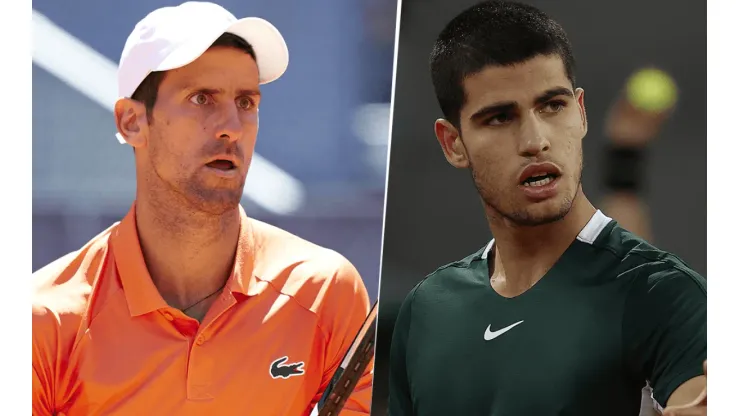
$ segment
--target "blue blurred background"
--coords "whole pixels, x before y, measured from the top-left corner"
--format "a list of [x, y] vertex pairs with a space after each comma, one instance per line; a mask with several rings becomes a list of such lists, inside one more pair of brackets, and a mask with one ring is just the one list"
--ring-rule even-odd
[[[373, 301], [377, 296], [393, 62], [396, 0], [255, 0], [249, 1], [221, 0], [217, 2], [239, 17], [256, 16], [269, 20], [284, 34], [290, 53], [290, 63], [284, 77], [263, 87], [260, 128], [256, 149], [260, 162], [254, 161], [246, 185], [253, 193], [242, 200], [248, 214], [343, 254], [359, 269]], [[115, 98], [115, 77], [111, 78], [127, 36], [139, 20], [158, 7], [176, 5], [182, 1], [150, 0], [130, 0], [122, 2], [34, 0], [33, 33], [33, 270], [80, 246], [126, 214], [134, 198], [135, 176], [133, 155], [129, 147], [116, 142], [114, 121], [110, 109]]]

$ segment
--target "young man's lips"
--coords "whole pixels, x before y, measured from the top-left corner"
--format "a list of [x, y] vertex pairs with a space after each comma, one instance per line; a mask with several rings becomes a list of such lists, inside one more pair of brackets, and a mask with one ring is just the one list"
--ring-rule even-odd
[[551, 176], [559, 177], [561, 173], [560, 169], [554, 164], [550, 162], [546, 162], [542, 163], [534, 163], [527, 166], [522, 172], [519, 177], [519, 184], [523, 184], [526, 180], [534, 176], [553, 175]]
[[551, 198], [557, 194], [557, 189], [559, 184], [560, 176], [558, 176], [547, 180], [547, 182], [541, 185], [530, 185], [520, 184], [519, 187], [528, 199], [534, 202], [542, 201]]

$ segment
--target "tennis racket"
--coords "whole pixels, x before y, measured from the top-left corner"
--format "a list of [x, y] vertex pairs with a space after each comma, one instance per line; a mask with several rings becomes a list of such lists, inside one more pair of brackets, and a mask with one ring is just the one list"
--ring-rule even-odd
[[312, 412], [310, 416], [337, 416], [341, 411], [346, 401], [350, 396], [374, 355], [374, 350], [377, 315], [377, 300], [371, 309], [362, 326], [356, 335], [354, 340], [344, 357], [321, 398]]

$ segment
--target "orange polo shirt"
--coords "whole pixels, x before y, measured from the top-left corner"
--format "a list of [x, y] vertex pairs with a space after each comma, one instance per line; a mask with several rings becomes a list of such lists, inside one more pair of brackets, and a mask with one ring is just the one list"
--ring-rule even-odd
[[[368, 294], [356, 269], [340, 254], [313, 244], [270, 225], [247, 217], [241, 208], [241, 229], [233, 273], [201, 324], [165, 303], [148, 274], [140, 247], [133, 207], [126, 217], [76, 251], [65, 256], [34, 273], [33, 352], [33, 415], [84, 415], [308, 415], [321, 396], [370, 309]], [[372, 382], [372, 362], [343, 411], [343, 416], [369, 414]]]

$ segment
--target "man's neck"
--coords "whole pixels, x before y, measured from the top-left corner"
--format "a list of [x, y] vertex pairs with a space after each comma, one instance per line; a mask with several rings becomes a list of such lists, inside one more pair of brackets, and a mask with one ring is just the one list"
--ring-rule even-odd
[[579, 188], [570, 210], [562, 220], [538, 226], [521, 226], [513, 224], [509, 221], [493, 215], [488, 215], [489, 226], [495, 238], [493, 262], [489, 267], [492, 287], [503, 296], [510, 297], [517, 296], [535, 285], [558, 260], [597, 211]]
[[165, 203], [139, 195], [135, 206], [136, 224], [143, 255], [150, 275], [159, 292], [168, 304], [179, 309], [187, 308], [213, 293], [223, 286], [231, 274], [240, 232], [240, 214], [238, 206], [219, 216], [196, 211], [191, 207], [169, 201]]

